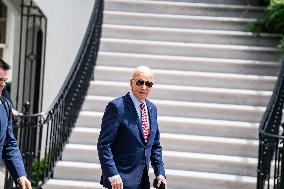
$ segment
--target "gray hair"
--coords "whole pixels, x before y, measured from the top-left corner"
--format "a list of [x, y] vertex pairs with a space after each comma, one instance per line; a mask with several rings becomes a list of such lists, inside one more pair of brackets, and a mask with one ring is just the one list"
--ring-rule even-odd
[[153, 78], [154, 76], [153, 72], [149, 67], [145, 66], [140, 66], [136, 67], [133, 71], [131, 76], [133, 80], [135, 76], [136, 75], [140, 73], [145, 73], [151, 75]]

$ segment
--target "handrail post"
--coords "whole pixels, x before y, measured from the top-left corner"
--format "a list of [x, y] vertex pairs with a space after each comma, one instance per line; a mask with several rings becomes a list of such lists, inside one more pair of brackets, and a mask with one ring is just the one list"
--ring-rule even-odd
[[[31, 177], [32, 173], [32, 165], [34, 153], [33, 145], [34, 147], [35, 145], [34, 143], [37, 141], [24, 140], [20, 140], [24, 142], [22, 153], [23, 153], [25, 157], [25, 161], [26, 171], [29, 178]], [[28, 117], [24, 117], [24, 120], [23, 125], [20, 129], [24, 130], [22, 131], [23, 135], [21, 135], [21, 137], [31, 139], [33, 138], [33, 134], [32, 121], [33, 118], [26, 116]], [[29, 101], [26, 101], [24, 105], [24, 115], [30, 115], [30, 110], [31, 106]]]
[[30, 105], [29, 101], [26, 101], [24, 104], [24, 115], [29, 115], [30, 109]]

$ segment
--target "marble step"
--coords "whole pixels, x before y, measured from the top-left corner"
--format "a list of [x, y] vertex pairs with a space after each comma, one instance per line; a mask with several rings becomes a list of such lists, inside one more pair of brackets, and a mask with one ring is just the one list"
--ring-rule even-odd
[[230, 73], [235, 74], [256, 75], [275, 76], [279, 68], [279, 62], [270, 62], [250, 60], [225, 59], [215, 58], [190, 57], [182, 56], [157, 55], [147, 54], [124, 53], [112, 52], [108, 52], [100, 51], [98, 55], [97, 64], [98, 65], [96, 68], [100, 66], [109, 66], [129, 68], [133, 68], [142, 65], [148, 66], [154, 69], [179, 70], [195, 72]]
[[[155, 84], [151, 93], [150, 97], [154, 99], [167, 100], [172, 100], [194, 102], [217, 103], [228, 104], [245, 105], [266, 106], [270, 97], [273, 92], [267, 91], [260, 91], [237, 89], [214, 88], [206, 87], [199, 87], [183, 86], [171, 85]], [[129, 82], [104, 81], [96, 79], [96, 80], [91, 82], [88, 92], [88, 95], [105, 96], [120, 96], [125, 94], [130, 90], [130, 86]]]
[[[169, 188], [178, 189], [186, 189], [190, 188], [199, 189], [209, 188], [214, 189], [255, 189], [256, 178], [254, 177], [243, 176], [223, 174], [212, 173], [191, 171], [175, 170], [167, 169], [166, 172], [168, 184]], [[60, 161], [57, 165], [55, 169], [54, 176], [55, 179], [66, 180], [75, 180], [91, 182], [98, 182], [100, 178], [101, 172], [99, 164], [78, 162]], [[153, 171], [154, 170], [150, 169], [150, 180], [153, 181]]]
[[[98, 182], [84, 181], [72, 180], [54, 179], [49, 179], [46, 184], [41, 188], [44, 189], [106, 189]], [[154, 189], [152, 186], [150, 189]], [[168, 189], [170, 189], [169, 186]]]
[[253, 18], [244, 18], [222, 17], [195, 16], [175, 15], [164, 14], [144, 13], [127, 12], [113, 11], [104, 11], [104, 24], [126, 25], [135, 26], [160, 27], [172, 28], [195, 29], [221, 30], [232, 31], [248, 31], [248, 25], [257, 20]]
[[[158, 121], [161, 134], [162, 133], [183, 134], [188, 135], [211, 136], [216, 137], [235, 138], [257, 140], [258, 138], [258, 133], [259, 123], [229, 121], [227, 121], [204, 119], [190, 118], [180, 117], [158, 116]], [[81, 111], [78, 119], [76, 125], [79, 127], [95, 128], [100, 129], [103, 112]]]
[[250, 60], [273, 61], [277, 61], [280, 57], [279, 50], [275, 48], [269, 47], [246, 46], [236, 45], [203, 44], [195, 43], [170, 42], [160, 41], [138, 40], [128, 39], [106, 38], [101, 38], [100, 49], [101, 51], [112, 52], [130, 53], [143, 54], [164, 55], [177, 56], [188, 56], [208, 58], [217, 58]]
[[[211, 4], [215, 5], [217, 4], [226, 5], [259, 5], [259, 2], [263, 0], [146, 0], [149, 1], [158, 1], [165, 2], [163, 1], [172, 2], [178, 2], [195, 3]], [[137, 0], [133, 0], [131, 1], [135, 1]]]
[[[228, 156], [207, 154], [202, 154], [185, 152], [169, 151], [163, 151], [163, 157], [166, 169], [174, 169], [190, 171], [195, 171], [216, 173], [231, 174], [247, 176], [256, 176], [257, 159], [253, 158], [248, 158]], [[95, 145], [73, 144], [67, 144], [64, 151], [62, 159], [63, 161], [67, 161], [93, 163], [99, 163], [98, 155], [97, 150]]]
[[[223, 120], [234, 121], [251, 122], [255, 122], [259, 123], [263, 113], [264, 113], [265, 107], [259, 106], [236, 105], [226, 104], [205, 103], [199, 102], [174, 101], [166, 100], [159, 100], [153, 99], [152, 102], [156, 104], [160, 116], [184, 117], [195, 118], [210, 119]], [[107, 103], [116, 98], [115, 97], [103, 96], [87, 96], [83, 105], [82, 110], [87, 111], [93, 111], [104, 112]]]
[[[191, 135], [179, 134], [165, 133], [161, 133], [161, 143], [164, 150], [171, 151], [175, 151], [196, 153], [200, 153], [220, 155], [231, 156], [236, 156], [252, 158], [256, 158], [258, 154], [257, 152], [258, 148], [258, 140], [238, 139], [220, 137], [204, 136]], [[92, 128], [76, 127], [78, 128], [74, 128], [70, 138], [70, 143], [77, 144], [96, 145], [99, 135], [100, 129]]]
[[[163, 100], [159, 100], [153, 99], [152, 101], [156, 104], [159, 110], [159, 114], [163, 116], [176, 116], [181, 117], [200, 118], [207, 119], [228, 120], [232, 121], [255, 122], [259, 122], [266, 107], [258, 106], [235, 105], [227, 104], [219, 104], [211, 103], [193, 102], [177, 101]], [[116, 97], [94, 96], [87, 96], [84, 104], [82, 108], [83, 110], [92, 111], [98, 111], [103, 112], [108, 102], [114, 99]]]
[[251, 33], [250, 32], [232, 31], [207, 30], [191, 29], [166, 28], [154, 27], [132, 26], [122, 25], [104, 24], [103, 27], [102, 37], [105, 38], [131, 39], [142, 40], [165, 41], [173, 42], [194, 43], [216, 44], [233, 45], [244, 45], [253, 46], [272, 47], [276, 47], [279, 43], [279, 36], [274, 34], [262, 34], [258, 37]]
[[[232, 89], [246, 89], [260, 91], [269, 91], [273, 90], [276, 80], [276, 76], [262, 76], [256, 75], [234, 74], [221, 73], [203, 72], [186, 71], [174, 70], [169, 70], [153, 69], [154, 75], [154, 79], [156, 84], [172, 85], [182, 86], [197, 87], [205, 87], [218, 88], [225, 89], [223, 88]], [[126, 82], [130, 81], [131, 76], [133, 68], [126, 67], [104, 66], [96, 66], [94, 76], [95, 80], [108, 81]]]
[[129, 0], [105, 0], [105, 10], [108, 11], [134, 12], [141, 13], [148, 13], [165, 14], [180, 15], [203, 16], [214, 16], [229, 17], [252, 18], [258, 18], [262, 16], [264, 11], [263, 7], [248, 6], [240, 5], [222, 5], [198, 3], [180, 2], [158, 1], [136, 0], [137, 1]]
[[54, 179], [49, 179], [42, 187], [42, 189], [105, 189], [99, 182], [85, 181], [72, 180]]

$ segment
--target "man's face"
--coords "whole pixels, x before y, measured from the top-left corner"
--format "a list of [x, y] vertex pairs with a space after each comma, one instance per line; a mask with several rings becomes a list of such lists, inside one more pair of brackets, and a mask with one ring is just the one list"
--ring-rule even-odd
[[149, 73], [140, 72], [134, 75], [132, 80], [130, 81], [130, 85], [132, 90], [134, 94], [141, 102], [145, 100], [147, 98], [151, 91], [151, 87], [149, 87], [149, 83], [150, 85], [153, 81], [153, 75]]
[[8, 71], [1, 68], [0, 69], [0, 93], [1, 95], [4, 88], [6, 85], [5, 81], [8, 79]]

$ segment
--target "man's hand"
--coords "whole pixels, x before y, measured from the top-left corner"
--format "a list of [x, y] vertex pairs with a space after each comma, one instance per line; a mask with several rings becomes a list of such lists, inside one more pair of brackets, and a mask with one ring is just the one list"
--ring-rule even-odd
[[165, 184], [165, 188], [167, 188], [167, 182], [165, 178], [165, 177], [160, 175], [160, 176], [157, 177], [158, 182], [157, 183], [158, 188], [160, 186], [162, 182]]
[[12, 109], [12, 114], [15, 118], [16, 117], [20, 115], [24, 115], [13, 108]]
[[17, 180], [19, 183], [21, 187], [21, 189], [32, 189], [31, 182], [28, 180], [26, 176], [22, 176], [17, 179]]
[[123, 183], [121, 178], [119, 177], [115, 179], [114, 179], [111, 184], [112, 185], [112, 189], [123, 189]]

